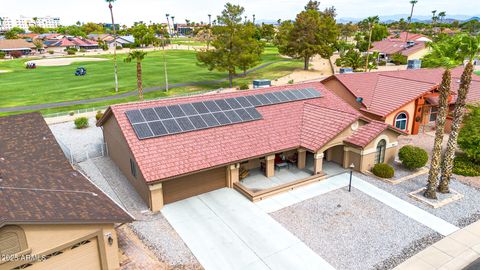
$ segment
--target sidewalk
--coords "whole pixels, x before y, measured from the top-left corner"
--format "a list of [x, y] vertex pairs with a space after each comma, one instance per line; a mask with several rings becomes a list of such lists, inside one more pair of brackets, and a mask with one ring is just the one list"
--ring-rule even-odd
[[427, 270], [431, 269], [454, 270], [460, 270], [467, 266], [479, 258], [480, 258], [480, 220], [470, 225], [447, 236], [441, 240], [417, 254], [395, 268], [397, 270], [411, 270], [418, 269]]

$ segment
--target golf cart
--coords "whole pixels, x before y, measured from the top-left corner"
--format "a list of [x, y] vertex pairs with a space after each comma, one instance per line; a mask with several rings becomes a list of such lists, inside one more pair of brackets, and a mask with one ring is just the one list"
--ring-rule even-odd
[[31, 62], [28, 62], [26, 65], [26, 69], [36, 69], [36, 67], [37, 67], [35, 63]]
[[75, 72], [75, 76], [85, 76], [87, 74], [87, 70], [83, 67], [78, 67], [80, 68], [77, 68]]

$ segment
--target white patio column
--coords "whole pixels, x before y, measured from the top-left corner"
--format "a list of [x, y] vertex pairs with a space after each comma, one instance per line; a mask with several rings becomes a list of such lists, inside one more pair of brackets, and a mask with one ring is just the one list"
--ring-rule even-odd
[[321, 174], [323, 169], [323, 163], [324, 153], [322, 152], [320, 153], [316, 153], [314, 156], [314, 175], [319, 174]]

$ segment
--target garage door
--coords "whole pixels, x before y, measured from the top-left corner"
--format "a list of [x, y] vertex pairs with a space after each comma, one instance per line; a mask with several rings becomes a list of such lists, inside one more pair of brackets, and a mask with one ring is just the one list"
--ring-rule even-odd
[[28, 267], [28, 269], [34, 270], [59, 269], [78, 270], [82, 269], [89, 270], [96, 270], [101, 269], [101, 265], [97, 241], [96, 237], [92, 239], [79, 243], [71, 247], [50, 255], [48, 259], [44, 261], [34, 263], [32, 266]]
[[221, 188], [226, 187], [226, 168], [223, 167], [183, 177], [174, 179], [169, 181], [163, 182], [163, 186], [164, 204], [169, 203], [188, 198], [197, 195]]

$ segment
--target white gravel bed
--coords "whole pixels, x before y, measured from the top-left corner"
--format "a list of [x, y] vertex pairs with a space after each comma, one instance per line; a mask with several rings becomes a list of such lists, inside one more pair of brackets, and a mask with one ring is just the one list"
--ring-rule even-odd
[[128, 180], [110, 158], [106, 157], [101, 157], [80, 163], [79, 166], [94, 182], [108, 194], [117, 197], [121, 202], [120, 204], [126, 208], [137, 220], [128, 225], [137, 235], [152, 251], [156, 255], [159, 260], [168, 264], [174, 269], [201, 269], [201, 266], [175, 230], [171, 226], [161, 213], [153, 214]]
[[63, 144], [69, 148], [72, 152], [77, 153], [83, 153], [87, 151], [92, 151], [95, 146], [103, 143], [103, 134], [102, 129], [96, 126], [96, 118], [89, 118], [89, 127], [84, 129], [76, 129], [73, 121], [57, 124], [51, 125], [49, 126], [56, 139]]
[[405, 167], [400, 163], [396, 162], [393, 162], [393, 164], [391, 164], [395, 171], [394, 177], [389, 180], [397, 180], [415, 173], [419, 172], [422, 168], [413, 170], [410, 170]]
[[381, 268], [379, 264], [386, 265], [384, 261], [389, 260], [393, 257], [397, 258], [394, 263], [389, 263], [395, 265], [408, 258], [408, 254], [404, 256], [399, 256], [404, 249], [408, 249], [415, 240], [437, 234], [427, 227], [422, 225], [354, 188], [350, 194], [346, 188], [342, 188], [272, 213], [271, 216], [293, 233], [308, 246], [333, 266], [338, 269], [356, 269], [354, 270]]
[[445, 220], [459, 227], [464, 227], [476, 221], [480, 218], [480, 190], [462, 183], [453, 179], [450, 184], [450, 188], [465, 196], [463, 198], [436, 209], [429, 206], [410, 197], [408, 194], [421, 188], [426, 186], [427, 183], [428, 173], [413, 178], [402, 182], [396, 185], [393, 185], [356, 172], [356, 176], [400, 198], [425, 210], [436, 216]]

